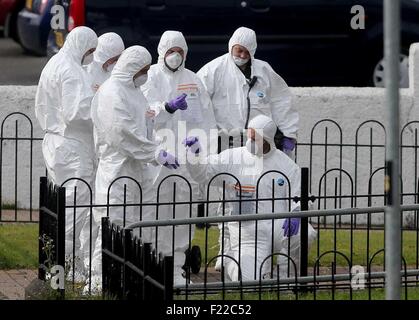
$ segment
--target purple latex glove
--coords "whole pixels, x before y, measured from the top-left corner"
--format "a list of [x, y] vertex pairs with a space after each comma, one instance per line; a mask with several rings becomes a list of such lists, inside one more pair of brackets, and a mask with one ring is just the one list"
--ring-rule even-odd
[[282, 143], [282, 151], [286, 153], [286, 152], [290, 152], [294, 150], [296, 142], [294, 139], [286, 137], [284, 137]]
[[284, 235], [287, 237], [295, 236], [298, 232], [300, 224], [300, 218], [290, 218], [286, 219], [282, 227], [284, 230]]
[[182, 110], [186, 110], [188, 106], [186, 100], [187, 94], [183, 93], [183, 94], [173, 99], [166, 103], [166, 106], [172, 113], [179, 109]]
[[189, 149], [192, 153], [197, 154], [201, 151], [201, 145], [199, 141], [198, 137], [194, 136], [189, 136], [191, 137], [187, 137], [182, 143], [187, 147], [189, 147]]
[[169, 153], [164, 150], [161, 150], [158, 155], [158, 157], [157, 162], [162, 165], [170, 169], [176, 169], [180, 166], [179, 165], [177, 158], [173, 155]]

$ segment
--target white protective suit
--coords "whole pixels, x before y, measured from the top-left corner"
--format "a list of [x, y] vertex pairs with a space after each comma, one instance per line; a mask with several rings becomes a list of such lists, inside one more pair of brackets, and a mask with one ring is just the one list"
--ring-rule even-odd
[[98, 44], [96, 49], [94, 53], [94, 59], [92, 63], [88, 65], [86, 69], [88, 73], [91, 78], [92, 86], [93, 90], [96, 92], [99, 87], [109, 78], [111, 74], [111, 70], [104, 70], [102, 65], [110, 59], [118, 56], [124, 51], [125, 47], [122, 38], [117, 34], [113, 32], [109, 32], [102, 35], [98, 38]]
[[[122, 54], [112, 72], [111, 76], [99, 89], [92, 102], [92, 118], [94, 126], [94, 132], [95, 144], [99, 160], [95, 185], [96, 191], [95, 204], [107, 204], [108, 187], [113, 183], [110, 191], [109, 204], [124, 204], [124, 187], [126, 183], [126, 203], [150, 202], [153, 181], [152, 164], [157, 165], [156, 157], [159, 145], [146, 138], [146, 126], [145, 115], [148, 104], [140, 89], [135, 87], [133, 80], [134, 75], [151, 63], [151, 55], [145, 48], [138, 46], [133, 46], [126, 49]], [[92, 287], [96, 289], [101, 286], [101, 218], [107, 215], [107, 209], [104, 207], [95, 209], [94, 214], [95, 228], [97, 235], [93, 260], [92, 264], [93, 268]], [[126, 225], [140, 221], [140, 206], [126, 207], [125, 218], [123, 207], [109, 208], [110, 221], [117, 224]], [[142, 200], [137, 184], [128, 179], [117, 179], [123, 176], [127, 176], [136, 180], [142, 188]], [[147, 220], [147, 216], [152, 208], [143, 206], [142, 215], [143, 220]]]
[[[35, 113], [41, 127], [45, 133], [42, 146], [42, 150], [49, 177], [55, 184], [60, 185], [70, 178], [81, 178], [93, 189], [94, 183], [94, 150], [92, 126], [90, 115], [90, 106], [94, 93], [91, 89], [88, 76], [82, 67], [82, 60], [87, 51], [97, 46], [97, 37], [94, 31], [86, 27], [77, 27], [69, 33], [61, 50], [48, 61], [41, 74], [35, 98]], [[66, 228], [65, 249], [66, 255], [72, 259], [73, 251], [73, 232], [75, 239], [75, 262], [78, 267], [82, 265], [83, 255], [88, 255], [89, 246], [84, 246], [89, 238], [89, 228], [83, 228], [89, 214], [89, 209], [76, 209], [75, 230], [73, 230], [73, 209], [66, 209]], [[77, 205], [83, 205], [90, 204], [90, 193], [88, 187], [83, 181], [72, 180], [64, 184], [66, 191], [66, 205], [73, 205], [75, 187], [77, 187]], [[77, 267], [76, 272], [80, 275], [82, 271]]]
[[[188, 169], [195, 180], [208, 182], [214, 176], [221, 173], [229, 173], [233, 175], [239, 180], [240, 184], [234, 179], [228, 176], [219, 177], [215, 182], [222, 185], [223, 180], [226, 181], [226, 200], [240, 200], [240, 188], [241, 190], [241, 199], [272, 199], [273, 190], [276, 198], [282, 198], [300, 196], [300, 168], [287, 155], [276, 148], [274, 142], [276, 127], [272, 120], [265, 116], [257, 116], [249, 124], [249, 128], [262, 130], [263, 139], [269, 143], [272, 149], [261, 157], [251, 154], [246, 147], [228, 149], [217, 155], [206, 156], [201, 154], [198, 162], [193, 154], [188, 153]], [[277, 219], [274, 223], [274, 240], [272, 244], [272, 220], [262, 220], [257, 223], [257, 240], [256, 236], [256, 222], [250, 221], [241, 223], [241, 235], [239, 240], [239, 222], [227, 222], [230, 233], [231, 248], [225, 253], [224, 262], [226, 273], [230, 279], [234, 281], [238, 280], [238, 264], [228, 257], [236, 259], [240, 264], [242, 280], [248, 280], [259, 279], [260, 268], [264, 259], [274, 252], [280, 252], [288, 255], [288, 241], [290, 241], [290, 257], [299, 265], [299, 233], [289, 238], [284, 236], [282, 226], [285, 220]], [[285, 200], [275, 200], [273, 205], [272, 200], [260, 201], [241, 202], [241, 214], [282, 212], [299, 210], [299, 204]], [[226, 214], [236, 215], [240, 213], [239, 202], [227, 202], [228, 209]], [[280, 256], [278, 260], [279, 270], [282, 275], [287, 274], [288, 258]], [[270, 258], [263, 264], [262, 276], [270, 272]], [[313, 241], [316, 233], [309, 224], [309, 244]], [[272, 170], [281, 172], [266, 173]], [[239, 259], [239, 244], [241, 251]], [[255, 245], [257, 249], [257, 254], [255, 254]]]
[[[247, 97], [249, 96], [251, 106], [249, 117], [249, 121], [259, 114], [265, 115], [271, 118], [286, 137], [297, 139], [299, 116], [292, 104], [292, 95], [286, 83], [272, 68], [268, 63], [255, 58], [257, 45], [255, 31], [241, 26], [234, 33], [229, 42], [229, 52], [208, 63], [199, 70], [198, 75], [206, 87], [212, 101], [217, 125], [220, 129], [233, 130], [238, 133], [244, 130], [248, 113]], [[249, 92], [249, 83], [244, 75], [232, 58], [232, 48], [237, 44], [243, 46], [249, 51], [251, 58], [251, 78], [257, 77], [256, 82]], [[239, 147], [240, 140], [235, 137], [234, 145]]]
[[[199, 70], [198, 75], [204, 83], [211, 98], [218, 127], [221, 131], [221, 150], [228, 148], [228, 138], [222, 132], [228, 132], [233, 138], [233, 146], [237, 147], [241, 146], [240, 134], [245, 128], [247, 116], [249, 121], [259, 114], [265, 115], [271, 118], [286, 137], [297, 139], [299, 116], [292, 104], [292, 95], [286, 83], [272, 68], [268, 63], [254, 58], [257, 47], [256, 35], [254, 31], [244, 27], [240, 27], [233, 34], [228, 44], [229, 52], [211, 61]], [[250, 90], [249, 82], [234, 61], [232, 55], [233, 47], [238, 44], [246, 48], [250, 52], [251, 78], [258, 77], [255, 83]], [[229, 239], [226, 235], [224, 248], [229, 249]], [[216, 268], [220, 269], [220, 262], [218, 258]], [[250, 114], [248, 110], [248, 96], [250, 101]], [[228, 236], [228, 227], [224, 231]], [[244, 136], [243, 142], [247, 141]]]
[[[180, 178], [169, 178], [162, 183], [159, 194], [159, 202], [173, 202], [174, 182], [176, 182], [176, 202], [184, 201], [197, 200], [199, 187], [190, 177], [183, 163], [186, 157], [186, 151], [181, 142], [190, 135], [199, 136], [204, 147], [209, 149], [210, 129], [213, 129], [212, 149], [216, 152], [217, 131], [211, 101], [202, 83], [196, 74], [184, 67], [188, 48], [184, 37], [181, 32], [173, 31], [165, 31], [162, 36], [158, 48], [158, 63], [151, 66], [147, 83], [141, 87], [152, 109], [156, 112], [155, 123], [156, 134], [158, 139], [163, 139], [168, 131], [173, 133], [172, 139], [168, 139], [168, 150], [177, 155], [181, 164], [180, 168], [175, 171], [162, 167], [155, 186], [156, 192], [161, 181], [170, 175], [176, 174], [185, 178], [191, 183], [192, 195], [186, 182]], [[175, 273], [175, 283], [186, 283], [181, 276], [185, 257], [184, 253], [189, 244], [189, 226], [176, 226], [175, 231], [174, 257]], [[174, 72], [168, 69], [164, 61], [165, 55], [170, 48], [179, 47], [184, 50], [184, 57], [182, 65]], [[158, 228], [159, 236], [157, 250], [168, 255], [172, 255], [172, 227]], [[178, 110], [171, 114], [167, 112], [164, 106], [166, 102], [182, 94], [183, 93], [189, 94], [186, 99], [188, 106], [187, 110]], [[196, 210], [195, 205], [190, 213], [189, 205], [176, 205], [176, 218], [185, 218], [195, 214]], [[159, 206], [158, 219], [169, 219], [173, 217], [173, 206]], [[194, 225], [191, 229], [191, 238], [193, 238]]]

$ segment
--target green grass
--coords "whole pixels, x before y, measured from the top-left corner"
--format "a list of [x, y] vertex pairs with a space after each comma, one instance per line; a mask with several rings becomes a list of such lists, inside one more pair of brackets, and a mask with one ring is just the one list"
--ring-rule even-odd
[[[316, 300], [350, 300], [350, 295], [349, 290], [344, 291], [342, 290], [336, 290], [334, 296], [332, 295], [331, 291], [316, 291]], [[261, 300], [296, 300], [296, 295], [285, 292], [281, 292], [278, 298], [277, 292], [262, 292]], [[216, 294], [208, 294], [206, 298], [208, 300], [241, 300], [240, 293], [233, 293], [225, 292], [224, 298], [221, 292]], [[352, 296], [352, 300], [369, 300], [369, 293], [367, 288], [363, 290], [353, 290]], [[384, 289], [371, 289], [371, 300], [385, 300], [385, 293]], [[408, 287], [407, 300], [419, 300], [419, 287]], [[307, 293], [298, 293], [298, 300], [314, 300], [314, 292], [309, 292]], [[259, 294], [254, 292], [250, 293], [243, 292], [243, 300], [259, 300]], [[203, 300], [204, 296], [201, 294], [197, 295], [192, 295], [188, 296], [188, 300]], [[180, 300], [185, 300], [185, 296], [176, 296], [175, 299]], [[402, 300], [405, 300], [405, 290], [403, 286], [402, 293]]]
[[[10, 269], [27, 268], [36, 269], [38, 265], [38, 224], [14, 224], [0, 224], [0, 269]], [[367, 243], [365, 231], [358, 230], [353, 233], [354, 252], [353, 259], [354, 264], [365, 266], [367, 261], [366, 252]], [[406, 231], [403, 234], [403, 253], [408, 265], [415, 266], [416, 260], [416, 232]], [[340, 230], [336, 232], [337, 244], [337, 249], [349, 257], [350, 251], [350, 232], [346, 230]], [[208, 230], [208, 260], [218, 255], [218, 228], [213, 227]], [[370, 256], [384, 247], [384, 231], [370, 231]], [[333, 250], [334, 230], [320, 230], [320, 253], [330, 250]], [[205, 262], [205, 229], [196, 229], [193, 244], [201, 247], [203, 258]], [[66, 299], [101, 299], [101, 297], [82, 297], [76, 288], [74, 292], [68, 289]], [[353, 292], [353, 300], [368, 300], [368, 290], [362, 290]], [[408, 288], [408, 300], [419, 300], [419, 288]], [[314, 266], [317, 250], [317, 241], [310, 250], [309, 261], [310, 266]], [[332, 300], [332, 292], [317, 291], [317, 300]], [[372, 289], [372, 298], [377, 300], [384, 299], [384, 289]], [[349, 299], [349, 292], [340, 290], [335, 293], [335, 300], [344, 300]], [[264, 292], [261, 299], [272, 300], [277, 300], [277, 293]], [[295, 300], [295, 295], [281, 291], [280, 300]], [[251, 300], [259, 299], [259, 294], [254, 292], [244, 294], [243, 299]], [[329, 265], [333, 260], [333, 254], [322, 257], [321, 265]], [[373, 266], [383, 266], [383, 254], [379, 254], [374, 261]], [[299, 300], [313, 300], [313, 293], [299, 294]], [[226, 293], [225, 299], [240, 299], [239, 293]], [[222, 299], [222, 293], [207, 295], [208, 300]], [[347, 262], [338, 255], [337, 260], [338, 265], [345, 266]], [[203, 299], [203, 295], [192, 295], [190, 299]], [[50, 295], [42, 298], [51, 299], [56, 298], [55, 292]], [[404, 297], [404, 287], [401, 293]], [[211, 265], [215, 264], [214, 260]]]
[[14, 210], [16, 208], [16, 204], [13, 202], [14, 203], [5, 202], [1, 204], [1, 208], [5, 210]]
[[[37, 268], [38, 238], [38, 226], [35, 224], [0, 224], [0, 269]], [[353, 264], [367, 266], [367, 259], [366, 252], [367, 244], [366, 231], [362, 230], [358, 230], [353, 232]], [[406, 260], [407, 265], [414, 266], [416, 262], [416, 233], [411, 231], [405, 231], [403, 234], [403, 254]], [[350, 232], [347, 230], [338, 230], [336, 234], [337, 242], [337, 250], [350, 257]], [[208, 231], [208, 257], [207, 262], [218, 254], [218, 228], [212, 226]], [[330, 250], [334, 250], [334, 234], [333, 230], [320, 230], [320, 252], [322, 253]], [[384, 231], [375, 230], [370, 232], [370, 256], [384, 247]], [[193, 245], [199, 245], [201, 249], [203, 257], [202, 257], [205, 262], [205, 229], [196, 229], [193, 241]], [[309, 260], [309, 265], [314, 266], [315, 261], [317, 254], [317, 240], [310, 249]], [[321, 260], [319, 265], [330, 265], [334, 258], [334, 254], [327, 254]], [[373, 266], [383, 266], [384, 256], [381, 252], [374, 258]], [[347, 264], [345, 259], [338, 255], [337, 260], [338, 265], [343, 266]], [[215, 259], [210, 265], [215, 265]]]
[[0, 224], [0, 269], [34, 269], [38, 268], [38, 224], [8, 224]]
[[[200, 246], [201, 250], [202, 258], [203, 263], [218, 255], [219, 247], [218, 242], [219, 232], [217, 227], [211, 227], [208, 231], [208, 248], [207, 246], [208, 253], [208, 257], [205, 261], [205, 253], [206, 233], [205, 229], [196, 229], [194, 238], [191, 245], [196, 245]], [[216, 261], [215, 258], [210, 264], [210, 266], [214, 266]]]
[[[370, 231], [369, 250], [369, 259], [367, 258], [367, 234], [366, 230], [357, 230], [353, 232], [353, 265], [358, 265], [367, 266], [368, 260], [377, 252], [384, 248], [384, 231], [378, 230]], [[413, 231], [403, 231], [403, 254], [407, 265], [414, 266], [416, 263], [416, 233]], [[350, 235], [350, 230], [340, 230], [336, 232], [336, 250], [342, 253], [350, 259], [351, 246]], [[320, 230], [320, 254], [334, 249], [334, 230]], [[310, 251], [309, 258], [309, 264], [313, 267], [316, 260], [317, 254], [317, 240]], [[373, 266], [384, 266], [384, 252], [379, 252], [372, 262]], [[334, 258], [334, 254], [327, 254], [320, 260], [320, 265], [330, 265]], [[347, 265], [346, 259], [337, 254], [337, 264], [343, 266]]]
[[[101, 294], [92, 293], [91, 295], [83, 294], [84, 284], [78, 285], [73, 286], [71, 282], [67, 281], [65, 287], [65, 300], [117, 300], [115, 296], [107, 295], [106, 294], [104, 298]], [[34, 299], [39, 300], [57, 300], [61, 299], [61, 295], [57, 290], [53, 290], [50, 286], [46, 286], [44, 291], [38, 294]]]
[[[367, 266], [367, 234], [366, 230], [357, 230], [353, 232], [353, 265]], [[408, 266], [415, 266], [416, 262], [416, 233], [413, 231], [403, 231], [403, 255]], [[350, 230], [338, 230], [336, 233], [336, 250], [342, 253], [350, 259]], [[370, 232], [369, 258], [371, 258], [373, 254], [384, 248], [384, 231], [378, 230], [374, 230]], [[334, 250], [334, 234], [333, 230], [322, 230], [317, 234], [320, 238], [320, 254], [324, 253], [328, 251]], [[219, 247], [218, 244], [218, 229], [212, 226], [208, 231], [208, 257], [207, 261], [218, 254]], [[200, 246], [202, 253], [202, 260], [205, 261], [205, 230], [200, 229], [196, 229], [193, 244]], [[309, 255], [309, 266], [313, 267], [317, 258], [317, 238], [311, 248]], [[320, 266], [329, 266], [334, 259], [334, 254], [325, 254], [320, 261]], [[383, 253], [379, 253], [374, 259], [372, 263], [373, 266], [383, 266], [384, 262], [384, 257]], [[347, 260], [343, 257], [337, 254], [337, 264], [341, 266], [347, 266]], [[214, 261], [209, 265], [215, 265]]]

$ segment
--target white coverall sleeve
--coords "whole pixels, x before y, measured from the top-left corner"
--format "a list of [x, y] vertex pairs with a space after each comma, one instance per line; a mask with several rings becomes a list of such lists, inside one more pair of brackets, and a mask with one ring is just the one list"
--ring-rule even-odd
[[[202, 108], [203, 116], [205, 123], [204, 128], [209, 130], [207, 132], [208, 136], [207, 143], [210, 145], [207, 149], [209, 154], [218, 153], [218, 130], [215, 117], [214, 112], [212, 101], [205, 87], [200, 79], [197, 79], [200, 92], [200, 96]], [[216, 130], [217, 134], [211, 134], [211, 130]]]
[[133, 116], [125, 106], [128, 105], [121, 100], [113, 104], [118, 106], [114, 108], [113, 137], [113, 142], [119, 149], [121, 153], [144, 163], [150, 163], [157, 164], [156, 160], [158, 152], [160, 150], [159, 145], [147, 139], [144, 134], [144, 128], [138, 127], [138, 123]]
[[271, 112], [273, 120], [286, 137], [297, 139], [298, 126], [299, 122], [299, 116], [297, 111], [294, 107], [292, 103], [292, 95], [290, 90], [285, 81], [268, 65], [269, 78], [270, 82], [270, 94]]
[[84, 81], [71, 73], [71, 71], [68, 71], [63, 74], [64, 79], [62, 80], [61, 89], [61, 93], [63, 117], [64, 122], [68, 125], [73, 122], [84, 121], [90, 120], [91, 102], [94, 95], [93, 91], [91, 90], [90, 86], [86, 86]]
[[[230, 150], [226, 150], [218, 154], [213, 154], [208, 156], [198, 155], [199, 156], [194, 155], [190, 152], [187, 152], [187, 157], [186, 166], [192, 178], [197, 182], [204, 184], [208, 184], [211, 179], [216, 175], [222, 173], [227, 173], [231, 172], [232, 163], [230, 161], [232, 156]], [[223, 185], [221, 181], [215, 181], [220, 179], [216, 179], [210, 184], [213, 186], [217, 186], [217, 183], [217, 182], [221, 183], [218, 187]]]
[[216, 69], [212, 68], [212, 63], [208, 63], [200, 69], [197, 73], [198, 76], [202, 82], [205, 87], [210, 98], [211, 100], [213, 96], [215, 91], [215, 77]]
[[173, 115], [166, 111], [165, 105], [166, 101], [163, 101], [161, 92], [161, 88], [157, 88], [156, 85], [158, 84], [155, 78], [150, 71], [148, 80], [141, 88], [141, 89], [149, 104], [151, 110], [155, 111], [156, 114], [155, 119], [155, 123], [164, 123], [168, 121]]

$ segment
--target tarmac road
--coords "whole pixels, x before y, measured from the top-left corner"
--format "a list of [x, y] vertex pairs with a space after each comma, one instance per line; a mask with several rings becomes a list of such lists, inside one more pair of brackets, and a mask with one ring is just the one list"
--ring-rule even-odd
[[39, 57], [27, 54], [23, 50], [19, 45], [11, 39], [0, 38], [0, 85], [36, 85], [42, 70], [47, 61], [47, 57]]

